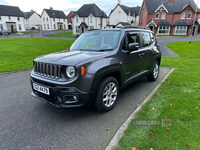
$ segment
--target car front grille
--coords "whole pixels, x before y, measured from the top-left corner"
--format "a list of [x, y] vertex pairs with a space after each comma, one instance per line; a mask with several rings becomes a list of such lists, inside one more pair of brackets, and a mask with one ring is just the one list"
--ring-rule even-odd
[[39, 75], [46, 77], [58, 79], [62, 76], [60, 74], [61, 68], [61, 66], [59, 65], [48, 64], [44, 63], [36, 62], [34, 64], [34, 72]]

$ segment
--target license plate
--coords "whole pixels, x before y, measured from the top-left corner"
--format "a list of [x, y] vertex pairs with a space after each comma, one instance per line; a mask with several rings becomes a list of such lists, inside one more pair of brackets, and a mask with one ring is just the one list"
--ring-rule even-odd
[[33, 83], [33, 89], [47, 95], [50, 95], [49, 90], [49, 88], [41, 86], [37, 84]]

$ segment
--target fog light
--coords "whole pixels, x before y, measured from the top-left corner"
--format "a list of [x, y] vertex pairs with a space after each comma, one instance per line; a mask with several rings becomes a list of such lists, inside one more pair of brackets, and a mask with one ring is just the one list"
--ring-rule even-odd
[[73, 98], [76, 102], [78, 99], [78, 97], [77, 96], [73, 96]]
[[58, 102], [62, 103], [62, 99], [58, 96], [57, 97]]

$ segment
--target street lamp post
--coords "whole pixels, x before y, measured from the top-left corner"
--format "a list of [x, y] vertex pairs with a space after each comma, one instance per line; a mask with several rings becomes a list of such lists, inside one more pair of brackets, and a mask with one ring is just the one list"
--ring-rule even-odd
[[[192, 33], [194, 28], [194, 24], [196, 19], [196, 13], [197, 13], [198, 4], [199, 0], [197, 1], [197, 4], [196, 4], [196, 11], [195, 11], [195, 16], [194, 16], [193, 25], [192, 25], [191, 36], [190, 36], [190, 40], [189, 43], [191, 43], [191, 40], [192, 40]], [[195, 31], [194, 31], [195, 32]], [[194, 33], [195, 34], [195, 33]]]

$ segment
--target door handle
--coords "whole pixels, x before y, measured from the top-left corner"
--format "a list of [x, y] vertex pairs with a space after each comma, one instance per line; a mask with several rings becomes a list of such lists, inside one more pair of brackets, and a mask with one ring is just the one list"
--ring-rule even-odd
[[138, 57], [142, 58], [143, 55], [144, 57], [144, 53], [142, 53], [138, 55], [140, 56]]

